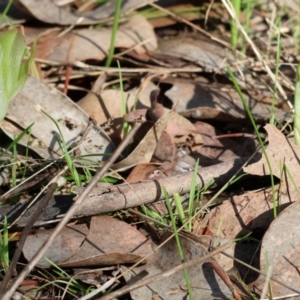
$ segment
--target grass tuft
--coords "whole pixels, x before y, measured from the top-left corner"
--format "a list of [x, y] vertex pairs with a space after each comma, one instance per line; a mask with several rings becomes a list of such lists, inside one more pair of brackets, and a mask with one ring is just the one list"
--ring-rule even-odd
[[[166, 200], [166, 203], [169, 213], [176, 242], [180, 259], [182, 263], [185, 261], [184, 256], [184, 254], [182, 249], [178, 232], [176, 225], [176, 221], [174, 216], [170, 202], [169, 196], [165, 188], [163, 188], [164, 195]], [[184, 269], [184, 275], [187, 286], [188, 293], [189, 297], [190, 300], [193, 300], [194, 299], [192, 291], [191, 284], [189, 276], [188, 271], [187, 269]]]
[[5, 215], [3, 223], [3, 229], [1, 233], [0, 234], [0, 256], [2, 268], [5, 273], [6, 273], [9, 267], [10, 260], [9, 259], [9, 244], [8, 229], [8, 225], [7, 218]]

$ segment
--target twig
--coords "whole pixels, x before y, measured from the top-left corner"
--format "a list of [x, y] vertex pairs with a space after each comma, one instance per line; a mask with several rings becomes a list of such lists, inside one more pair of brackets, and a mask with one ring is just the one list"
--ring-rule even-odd
[[75, 212], [80, 206], [84, 200], [86, 198], [93, 188], [114, 162], [116, 161], [122, 151], [125, 149], [129, 142], [140, 127], [142, 123], [135, 123], [132, 129], [122, 142], [120, 144], [114, 153], [106, 162], [102, 168], [99, 168], [94, 177], [89, 184], [81, 194], [77, 196], [77, 198], [73, 205], [69, 210], [64, 217], [57, 226], [52, 233], [27, 265], [22, 271], [16, 279], [14, 283], [6, 293], [2, 297], [0, 296], [2, 300], [10, 300], [13, 294], [27, 275], [28, 275], [44, 254], [55, 238], [60, 232], [67, 224], [72, 217]]
[[[12, 221], [9, 225], [9, 229], [10, 228], [16, 224], [21, 218], [28, 214], [28, 212], [32, 206], [36, 203], [42, 194], [44, 194], [47, 189], [48, 188], [49, 188], [51, 184], [57, 182], [57, 178], [66, 171], [67, 166], [65, 166], [56, 176], [55, 178], [54, 178], [46, 184], [46, 186], [38, 193], [37, 194], [27, 207], [21, 212], [19, 213], [18, 214], [17, 218]], [[28, 219], [23, 226], [27, 226], [25, 225], [30, 221], [31, 217], [30, 213], [29, 212], [29, 217], [26, 219]], [[40, 217], [42, 216], [44, 211], [47, 210], [47, 206], [42, 213], [41, 212]], [[7, 215], [6, 213], [3, 215]], [[51, 198], [50, 201], [51, 203]]]
[[[252, 266], [239, 259], [236, 258], [225, 252], [222, 252], [222, 254], [232, 259], [236, 262], [244, 266], [245, 266], [251, 270], [255, 271], [255, 272], [264, 276], [265, 277], [267, 277], [267, 274], [256, 268], [255, 268]], [[300, 290], [298, 290], [293, 287], [289, 285], [284, 282], [280, 281], [280, 280], [273, 276], [271, 276], [270, 279], [271, 280], [288, 289], [296, 293], [298, 294], [296, 295], [300, 295]]]
[[5, 275], [0, 287], [0, 295], [4, 294], [5, 291], [8, 283], [12, 276], [16, 271], [16, 266], [22, 252], [23, 247], [28, 236], [34, 224], [37, 220], [42, 211], [44, 210], [53, 194], [58, 185], [56, 184], [58, 183], [52, 183], [49, 188], [45, 196], [41, 201], [39, 206], [35, 213], [32, 215], [31, 219], [25, 227], [21, 235], [19, 242], [17, 243], [17, 247], [15, 251], [9, 267]]
[[184, 23], [188, 25], [192, 28], [198, 31], [212, 40], [218, 42], [219, 44], [224, 46], [231, 50], [232, 50], [232, 46], [228, 43], [227, 42], [217, 38], [212, 35], [206, 30], [202, 29], [201, 27], [196, 25], [182, 17], [178, 15], [177, 15], [169, 10], [162, 7], [154, 3], [149, 3], [149, 5], [169, 15], [178, 21]]
[[[264, 272], [254, 267], [235, 257], [231, 255], [224, 251], [221, 251], [221, 253], [225, 256], [230, 258], [236, 262], [261, 275], [265, 277], [267, 277], [267, 274]], [[196, 242], [197, 242], [206, 247], [210, 247], [210, 245], [209, 245], [200, 238], [202, 237], [196, 236], [196, 235], [189, 232], [183, 231], [180, 234], [184, 237], [191, 239]], [[296, 289], [282, 282], [274, 277], [271, 276], [270, 279], [275, 282], [297, 293], [300, 294], [300, 290], [296, 290]]]
[[[75, 144], [77, 144], [77, 146], [83, 143], [86, 139], [88, 135], [91, 130], [92, 126], [98, 125], [97, 124], [97, 123], [93, 116], [89, 116], [88, 124], [86, 128], [82, 134], [79, 141]], [[75, 156], [79, 156], [81, 153], [79, 148], [76, 148], [74, 151]]]
[[213, 257], [210, 262], [214, 270], [219, 276], [227, 286], [232, 293], [235, 299], [238, 300], [242, 300], [242, 299], [238, 292], [237, 292], [235, 287], [231, 281], [228, 275]]
[[55, 173], [57, 170], [56, 168], [52, 168], [48, 171], [47, 171], [43, 174], [37, 175], [33, 180], [29, 181], [27, 181], [18, 185], [18, 186], [5, 194], [0, 196], [0, 201], [4, 201], [22, 192], [31, 188], [41, 182], [41, 181]]

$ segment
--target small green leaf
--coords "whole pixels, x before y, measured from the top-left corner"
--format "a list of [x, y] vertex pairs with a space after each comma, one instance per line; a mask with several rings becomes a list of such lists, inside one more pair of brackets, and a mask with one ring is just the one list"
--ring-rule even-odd
[[30, 65], [33, 59], [33, 55], [32, 53], [27, 61], [23, 61], [24, 56], [26, 49], [26, 44], [24, 38], [20, 32], [16, 29], [12, 29], [5, 32], [0, 35], [0, 121], [4, 119], [7, 111], [9, 102], [21, 89], [25, 83], [28, 77], [28, 73]]

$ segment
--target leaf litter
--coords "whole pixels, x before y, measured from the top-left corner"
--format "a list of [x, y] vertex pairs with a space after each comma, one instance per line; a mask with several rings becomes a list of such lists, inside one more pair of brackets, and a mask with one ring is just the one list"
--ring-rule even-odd
[[[113, 15], [117, 1], [109, 1], [105, 4], [84, 4], [80, 0], [68, 5], [46, 0], [42, 5], [30, 0], [18, 0], [14, 9], [21, 7], [27, 14], [24, 18], [24, 31], [29, 45], [33, 44], [33, 36], [37, 34], [36, 71], [41, 79], [30, 76], [22, 91], [11, 101], [7, 115], [2, 125], [3, 156], [1, 174], [6, 174], [2, 184], [0, 199], [8, 199], [0, 208], [1, 217], [7, 216], [13, 232], [27, 225], [38, 207], [33, 198], [42, 198], [45, 192], [42, 188], [53, 179], [53, 173], [61, 171], [67, 183], [57, 190], [35, 224], [36, 228], [28, 235], [22, 249], [25, 259], [30, 262], [43, 243], [47, 241], [55, 226], [66, 214], [94, 176], [96, 170], [107, 161], [112, 153], [118, 154], [118, 161], [110, 166], [110, 170], [84, 200], [73, 216], [73, 221], [58, 234], [45, 254], [51, 263], [77, 275], [80, 268], [91, 274], [92, 280], [85, 280], [88, 276], [80, 277], [88, 288], [113, 281], [114, 294], [127, 287], [132, 299], [147, 299], [157, 296], [163, 299], [184, 299], [188, 293], [187, 281], [181, 272], [135, 289], [135, 282], [160, 275], [183, 262], [179, 257], [174, 238], [164, 228], [170, 229], [163, 188], [172, 196], [179, 192], [181, 204], [186, 209], [196, 162], [200, 162], [195, 187], [202, 190], [199, 201], [192, 204], [196, 211], [192, 217], [192, 232], [182, 231], [180, 241], [184, 250], [184, 262], [199, 257], [208, 257], [214, 248], [230, 240], [241, 239], [226, 250], [227, 257], [221, 254], [188, 268], [194, 299], [247, 299], [264, 294], [264, 286], [268, 283], [265, 275], [269, 271], [272, 293], [267, 292], [267, 297], [285, 296], [294, 292], [299, 294], [298, 215], [298, 156], [299, 148], [279, 130], [293, 115], [285, 101], [293, 99], [294, 69], [283, 64], [288, 59], [283, 52], [279, 65], [278, 82], [285, 92], [278, 94], [266, 65], [276, 73], [276, 48], [267, 53], [264, 63], [255, 60], [251, 48], [243, 52], [233, 51], [228, 42], [228, 30], [229, 14], [221, 4], [206, 5], [185, 17], [177, 16], [178, 11], [196, 9], [193, 4], [181, 3], [172, 7], [167, 5], [159, 11], [165, 15], [148, 18], [146, 13], [153, 12], [158, 6], [149, 2], [125, 1], [121, 7], [121, 20], [116, 35], [114, 63], [109, 68], [103, 66], [110, 48]], [[266, 152], [272, 168], [271, 172], [261, 149], [251, 158], [258, 146], [239, 94], [235, 91], [227, 71], [228, 65], [232, 69], [261, 134], [267, 143]], [[82, 179], [80, 188], [74, 186], [71, 171], [64, 171], [62, 136]], [[250, 20], [253, 31], [265, 38], [269, 28], [254, 10]], [[126, 127], [139, 129], [127, 143], [125, 152], [119, 154], [118, 145], [126, 140]], [[217, 193], [235, 173], [243, 176], [215, 199]], [[18, 141], [14, 156], [4, 148], [27, 128], [26, 133]], [[51, 172], [43, 171], [42, 176], [35, 178], [35, 173], [50, 163], [55, 165]], [[203, 29], [199, 25], [207, 16], [206, 11], [213, 30]], [[35, 265], [48, 269], [51, 264], [43, 258]], [[234, 259], [239, 259], [261, 271], [252, 271]], [[44, 288], [33, 296], [42, 298], [48, 291]], [[143, 15], [140, 8], [147, 4], [153, 7]], [[278, 128], [268, 123], [272, 114], [276, 120]], [[270, 175], [276, 177], [275, 185], [270, 187]], [[23, 188], [13, 192], [17, 180]], [[280, 6], [294, 7], [290, 0]], [[112, 270], [126, 273], [118, 278]], [[159, 249], [167, 235], [170, 240]], [[33, 21], [25, 22], [30, 14]], [[37, 27], [36, 19], [44, 25]], [[88, 26], [101, 23], [102, 27]], [[178, 219], [178, 228], [184, 222]], [[102, 299], [110, 299], [107, 293]], [[76, 291], [78, 297], [84, 292]], [[117, 67], [116, 59], [122, 67]], [[13, 240], [10, 245], [14, 249]]]

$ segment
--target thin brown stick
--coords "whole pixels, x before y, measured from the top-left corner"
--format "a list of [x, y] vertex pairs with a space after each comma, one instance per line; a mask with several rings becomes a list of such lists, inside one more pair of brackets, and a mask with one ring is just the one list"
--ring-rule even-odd
[[228, 275], [218, 263], [215, 259], [212, 258], [210, 262], [214, 270], [228, 287], [232, 293], [232, 294], [236, 300], [242, 300], [241, 296], [237, 292], [235, 287], [231, 281]]
[[[241, 260], [236, 258], [225, 252], [222, 252], [222, 254], [232, 259], [242, 265], [245, 266], [251, 270], [255, 271], [255, 272], [264, 276], [265, 277], [267, 277], [267, 274], [256, 268], [248, 264]], [[271, 275], [270, 280], [271, 280], [288, 289], [300, 295], [300, 290], [298, 290], [287, 284], [286, 283], [279, 280], [276, 277], [272, 276]]]
[[[231, 258], [231, 259], [240, 264], [257, 273], [265, 277], [268, 275], [264, 272], [256, 268], [229, 254], [224, 251], [220, 252], [227, 257]], [[201, 239], [202, 238], [198, 236], [189, 232], [183, 231], [181, 231], [180, 234], [184, 237], [188, 238], [196, 242], [197, 242], [206, 247], [210, 247], [210, 245], [209, 245]], [[300, 290], [296, 290], [296, 289], [290, 286], [271, 276], [270, 279], [275, 282], [299, 294], [300, 294]]]
[[0, 197], [0, 201], [4, 201], [18, 194], [31, 188], [39, 183], [43, 180], [52, 175], [57, 171], [57, 168], [52, 167], [49, 171], [47, 171], [44, 173], [36, 176], [33, 180], [29, 181], [27, 181], [24, 183], [19, 184], [19, 185], [10, 191], [9, 191], [5, 194], [1, 196]]
[[245, 133], [229, 133], [231, 134], [226, 134], [214, 136], [213, 135], [212, 139], [216, 139], [231, 138], [240, 137], [253, 138], [257, 137], [253, 134]]
[[192, 28], [198, 31], [212, 40], [218, 42], [219, 44], [224, 46], [229, 49], [233, 50], [232, 46], [228, 43], [227, 42], [217, 38], [213, 36], [207, 31], [189, 21], [180, 16], [177, 15], [169, 10], [162, 7], [154, 3], [149, 3], [149, 5], [167, 14], [172, 17], [178, 21], [186, 24]]
[[4, 294], [5, 291], [8, 283], [12, 277], [13, 273], [16, 273], [16, 266], [22, 252], [23, 247], [28, 236], [34, 224], [37, 220], [42, 211], [44, 210], [53, 194], [58, 185], [56, 184], [58, 183], [52, 183], [49, 187], [49, 188], [45, 196], [41, 201], [39, 206], [35, 213], [32, 215], [31, 219], [25, 227], [21, 235], [19, 242], [17, 243], [17, 247], [15, 251], [9, 267], [5, 275], [0, 287], [0, 295]]
[[[91, 130], [92, 126], [97, 125], [97, 123], [93, 116], [89, 116], [88, 124], [81, 136], [79, 142], [78, 140], [77, 145], [79, 145], [85, 141], [88, 135]], [[74, 151], [75, 156], [79, 156], [81, 153], [79, 148], [76, 148]]]

